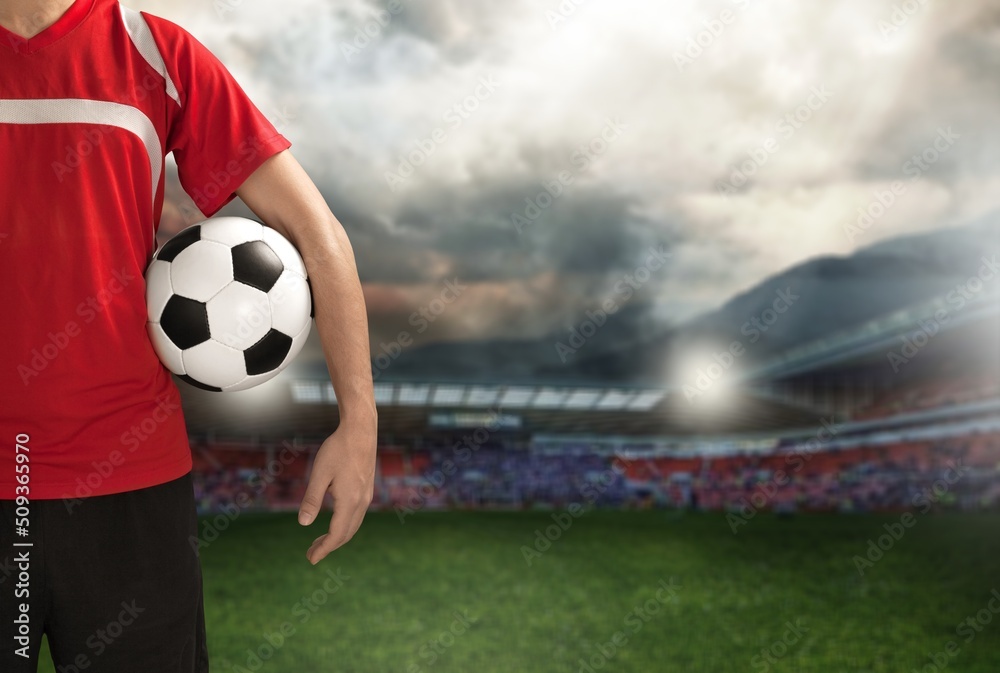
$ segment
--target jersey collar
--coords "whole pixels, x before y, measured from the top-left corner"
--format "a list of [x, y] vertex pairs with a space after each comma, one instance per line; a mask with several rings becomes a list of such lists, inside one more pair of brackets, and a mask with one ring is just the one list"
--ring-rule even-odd
[[65, 36], [82, 23], [94, 5], [95, 0], [76, 0], [62, 16], [40, 33], [28, 39], [21, 37], [0, 25], [0, 41], [16, 53], [33, 53], [51, 44]]

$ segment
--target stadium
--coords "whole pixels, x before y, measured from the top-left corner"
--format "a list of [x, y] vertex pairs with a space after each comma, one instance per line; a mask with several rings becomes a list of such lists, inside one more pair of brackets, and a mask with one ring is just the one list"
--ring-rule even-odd
[[[610, 473], [616, 476], [591, 503], [638, 510], [663, 507], [719, 511], [747, 505], [756, 483], [766, 483], [784, 467], [793, 466], [795, 485], [769, 497], [768, 508], [790, 513], [800, 511], [880, 512], [902, 509], [950, 463], [980, 470], [938, 499], [961, 510], [992, 509], [1000, 500], [1000, 485], [992, 479], [996, 467], [1000, 404], [1000, 349], [992, 347], [1000, 330], [1000, 307], [994, 285], [951, 320], [940, 320], [948, 299], [940, 297], [765, 359], [752, 369], [727, 376], [723, 365], [736, 359], [717, 352], [698, 376], [669, 387], [493, 381], [489, 382], [379, 380], [374, 391], [381, 412], [378, 481], [372, 508], [402, 511], [415, 500], [427, 509], [506, 509], [559, 508], [585, 499], [582, 488]], [[312, 456], [337, 414], [337, 400], [328, 379], [299, 375], [291, 378], [248, 418], [233, 413], [219, 414], [217, 401], [189, 390], [185, 409], [199, 473], [206, 479], [204, 511], [213, 511], [251, 475], [262, 490], [259, 506], [271, 510], [298, 507]]]
[[[301, 366], [265, 389], [230, 398], [186, 387], [184, 408], [194, 453], [210, 631], [214, 665], [221, 670], [323, 670], [333, 660], [337, 670], [547, 671], [666, 670], [924, 671], [945, 661], [953, 670], [995, 672], [1000, 655], [991, 627], [1000, 548], [1000, 305], [994, 282], [958, 307], [947, 292], [791, 348], [735, 349], [723, 338], [667, 386], [652, 387], [640, 379], [472, 380], [377, 376], [380, 440], [376, 489], [366, 525], [331, 565], [346, 579], [329, 593], [299, 558], [308, 535], [293, 523], [315, 451], [338, 416], [337, 398], [319, 366]], [[324, 642], [313, 654], [275, 643], [295, 640]], [[578, 370], [604, 367], [609, 354], [597, 353]]]
[[[999, 12], [995, 3], [842, 0], [836, 3], [674, 2], [307, 0], [292, 3], [125, 0], [124, 5], [178, 23], [217, 57], [295, 155], [349, 238], [366, 307], [352, 321], [321, 309], [344, 297], [315, 279], [345, 277], [329, 255], [307, 256], [314, 322], [279, 335], [302, 349], [219, 387], [284, 370], [261, 385], [234, 393], [203, 390], [175, 377], [181, 397], [124, 431], [112, 454], [153, 452], [182, 412], [191, 449], [206, 626], [211, 670], [220, 673], [738, 673], [997, 673], [1000, 669], [1000, 157]], [[296, 520], [320, 446], [339, 428], [341, 407], [331, 378], [336, 328], [359, 333], [365, 315], [378, 416], [377, 463], [371, 503], [357, 535], [313, 567], [305, 555], [336, 507], [329, 496], [319, 519], [304, 528]], [[164, 148], [161, 199], [157, 248], [206, 217], [198, 207], [238, 189], [257, 153], [253, 137], [229, 163], [207, 164], [214, 138], [174, 138]], [[161, 320], [169, 302], [188, 306], [201, 336], [184, 346], [162, 320], [159, 328], [180, 352], [215, 339], [204, 298], [175, 291], [173, 261], [160, 263]], [[110, 135], [93, 151], [34, 157], [40, 172], [123, 151]], [[227, 284], [247, 275], [230, 250], [217, 251]], [[83, 499], [107, 476], [98, 463], [69, 496]], [[236, 198], [212, 216], [264, 218]], [[213, 351], [245, 366], [255, 341]], [[19, 264], [17, 241], [0, 231], [0, 251]], [[43, 258], [29, 260], [47, 280], [61, 270]], [[178, 119], [188, 119], [190, 91], [180, 86]], [[47, 288], [19, 288], [38, 310]], [[101, 646], [122, 626], [113, 622], [94, 636]], [[28, 384], [11, 373], [11, 401]], [[158, 44], [168, 64], [180, 47]], [[57, 223], [76, 232], [75, 211]], [[56, 673], [45, 650], [38, 670]], [[93, 235], [75, 263], [102, 242]]]

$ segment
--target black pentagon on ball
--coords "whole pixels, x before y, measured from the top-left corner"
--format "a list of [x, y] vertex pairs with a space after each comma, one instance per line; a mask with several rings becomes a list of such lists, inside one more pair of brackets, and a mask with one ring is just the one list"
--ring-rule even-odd
[[292, 345], [292, 338], [272, 328], [261, 340], [244, 351], [247, 375], [257, 375], [270, 372], [280, 366], [288, 354]]
[[284, 268], [282, 261], [270, 246], [263, 241], [252, 241], [232, 247], [233, 273], [235, 280], [265, 292], [269, 292], [283, 272]]
[[168, 241], [159, 251], [156, 255], [156, 259], [171, 263], [179, 253], [194, 243], [200, 240], [201, 229], [200, 225], [195, 225], [184, 230]]
[[177, 295], [173, 295], [168, 301], [162, 313], [160, 320], [161, 327], [172, 342], [182, 350], [189, 348], [208, 341], [211, 337], [206, 305], [200, 302]]
[[206, 385], [187, 375], [178, 375], [179, 378], [187, 383], [200, 389], [212, 392], [222, 392], [222, 389], [217, 387]]

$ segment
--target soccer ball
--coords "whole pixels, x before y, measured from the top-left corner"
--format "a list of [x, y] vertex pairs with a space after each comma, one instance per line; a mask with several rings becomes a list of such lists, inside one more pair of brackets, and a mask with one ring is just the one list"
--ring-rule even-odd
[[237, 217], [218, 217], [195, 224], [178, 233], [158, 250], [145, 274], [148, 317], [147, 330], [157, 355], [169, 370], [188, 383], [209, 391], [240, 391], [259, 385], [280, 373], [300, 351], [312, 329], [312, 298], [304, 262], [292, 244], [275, 230], [254, 221]]

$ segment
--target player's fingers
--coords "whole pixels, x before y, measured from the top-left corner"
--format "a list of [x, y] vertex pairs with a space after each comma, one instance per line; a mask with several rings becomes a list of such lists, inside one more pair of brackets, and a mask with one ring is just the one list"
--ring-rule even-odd
[[299, 509], [298, 520], [301, 525], [309, 525], [315, 520], [322, 506], [324, 498], [331, 481], [330, 477], [320, 470], [314, 470], [308, 482], [306, 491]]
[[329, 537], [329, 534], [324, 534], [315, 540], [309, 548], [306, 553], [307, 560], [314, 565], [324, 558], [330, 552], [326, 550], [326, 542]]
[[307, 552], [307, 557], [311, 563], [315, 564], [345, 542], [350, 524], [349, 515], [345, 508], [337, 506], [335, 501], [333, 515], [330, 526], [329, 533], [316, 540]]
[[331, 520], [329, 533], [316, 539], [307, 552], [307, 557], [312, 564], [316, 564], [334, 550], [347, 543], [359, 529], [364, 512], [357, 506], [338, 507], [335, 501], [334, 508], [334, 514]]

